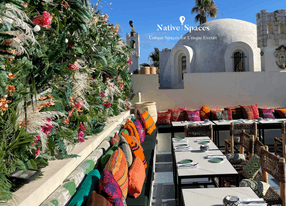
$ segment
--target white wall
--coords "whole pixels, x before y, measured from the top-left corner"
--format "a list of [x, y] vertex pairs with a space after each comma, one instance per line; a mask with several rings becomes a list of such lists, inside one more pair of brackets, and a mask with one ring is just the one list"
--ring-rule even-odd
[[[258, 104], [259, 107], [266, 106], [271, 107], [282, 106], [286, 106], [286, 96], [285, 83], [286, 73], [274, 72], [240, 72], [238, 73], [193, 73], [185, 74], [184, 79], [184, 89], [159, 89], [158, 76], [154, 74], [152, 75], [145, 75], [141, 74], [132, 76], [133, 91], [135, 94], [140, 91], [142, 95], [142, 101], [155, 101], [157, 106], [158, 111], [185, 106], [189, 109], [196, 109], [204, 105], [210, 108], [223, 108], [227, 106], [231, 106], [253, 104]], [[132, 102], [133, 103], [137, 102], [139, 98], [135, 97]]]

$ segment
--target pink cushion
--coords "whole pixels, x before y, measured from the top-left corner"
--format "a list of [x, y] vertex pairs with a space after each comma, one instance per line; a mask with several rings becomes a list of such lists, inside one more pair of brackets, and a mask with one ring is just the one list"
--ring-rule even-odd
[[257, 104], [253, 105], [251, 105], [252, 111], [253, 109], [254, 119], [257, 119], [259, 116], [259, 112]]
[[243, 114], [243, 118], [246, 119], [254, 119], [254, 115], [252, 107], [249, 105], [241, 105], [241, 107]]
[[194, 111], [185, 111], [185, 116], [186, 114], [185, 119], [188, 121], [201, 121], [200, 114], [200, 110], [196, 110]]
[[142, 125], [140, 121], [137, 119], [134, 121], [134, 124], [136, 128], [139, 135], [140, 141], [142, 143], [144, 142], [145, 138], [145, 130]]

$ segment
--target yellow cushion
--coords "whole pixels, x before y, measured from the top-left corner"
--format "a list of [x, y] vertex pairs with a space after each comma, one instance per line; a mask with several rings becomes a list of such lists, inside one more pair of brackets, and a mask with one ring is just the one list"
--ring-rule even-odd
[[156, 128], [155, 122], [154, 121], [151, 115], [146, 111], [144, 111], [142, 115], [143, 119], [144, 117], [145, 125], [146, 133], [150, 135], [152, 134], [152, 133]]
[[203, 106], [200, 110], [200, 114], [201, 120], [210, 119], [210, 114], [211, 110], [209, 109], [204, 105]]

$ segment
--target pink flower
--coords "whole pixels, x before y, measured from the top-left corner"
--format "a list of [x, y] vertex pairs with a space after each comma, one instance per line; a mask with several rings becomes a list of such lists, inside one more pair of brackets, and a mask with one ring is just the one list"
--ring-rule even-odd
[[46, 120], [47, 122], [51, 122], [52, 119], [50, 118], [46, 118]]
[[82, 131], [78, 133], [78, 138], [79, 142], [84, 142], [83, 135], [84, 137], [84, 133]]
[[71, 117], [73, 114], [70, 110], [68, 117]]
[[79, 111], [82, 106], [81, 102], [75, 102], [74, 105], [75, 108]]
[[106, 103], [105, 102], [101, 105], [106, 106]]
[[37, 157], [40, 153], [40, 148], [39, 146], [35, 152], [35, 156]]
[[130, 90], [127, 91], [130, 92]]
[[21, 2], [21, 5], [26, 8], [27, 8], [28, 4], [26, 3]]
[[110, 108], [111, 104], [112, 103], [108, 103], [103, 106], [106, 106], [108, 108]]
[[79, 66], [77, 60], [72, 64], [68, 64], [70, 65], [68, 66], [70, 70], [75, 70], [79, 69]]
[[50, 27], [51, 22], [52, 24], [52, 18], [54, 17], [50, 16], [50, 14], [46, 11], [44, 11], [43, 14], [43, 16], [37, 16], [33, 17], [36, 19], [33, 19], [33, 24], [36, 24], [42, 27], [46, 27], [48, 30]]
[[101, 92], [100, 96], [101, 95], [103, 97], [105, 97], [105, 92]]
[[80, 121], [79, 126], [79, 131], [85, 131], [86, 128], [84, 126]]
[[93, 86], [94, 85], [97, 83], [93, 82]]
[[52, 129], [53, 129], [54, 125], [50, 125], [46, 124], [45, 126], [41, 126], [43, 132], [48, 135]]

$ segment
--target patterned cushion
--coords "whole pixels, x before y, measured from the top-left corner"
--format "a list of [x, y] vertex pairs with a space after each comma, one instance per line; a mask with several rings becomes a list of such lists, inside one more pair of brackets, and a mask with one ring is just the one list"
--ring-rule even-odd
[[98, 188], [98, 193], [105, 197], [112, 205], [117, 206], [123, 206], [122, 198], [123, 196], [122, 192], [118, 184], [111, 173], [107, 170], [104, 168], [102, 173]]
[[225, 155], [228, 160], [231, 164], [239, 164], [243, 162], [244, 161], [246, 161], [245, 155], [244, 154], [236, 153], [229, 153]]
[[110, 143], [112, 147], [115, 143], [120, 141], [120, 139], [118, 133], [116, 132], [113, 138], [111, 138]]
[[126, 133], [121, 133], [121, 135], [125, 138], [129, 145], [133, 154], [133, 156], [136, 156], [140, 158], [144, 165], [145, 169], [147, 168], [147, 164], [144, 153], [143, 152], [143, 151], [139, 145], [135, 142], [131, 136], [124, 134]]
[[124, 152], [119, 148], [112, 154], [112, 155], [109, 160], [105, 167], [113, 176], [114, 178], [117, 182], [121, 190], [124, 197], [125, 198], [127, 197], [128, 189], [128, 168], [127, 163]]
[[140, 138], [135, 125], [134, 124], [130, 119], [127, 119], [127, 120], [124, 126], [124, 129], [127, 129], [129, 133], [129, 135], [135, 136], [138, 141], [140, 142]]
[[270, 186], [270, 185], [265, 182], [251, 179], [244, 179], [239, 183], [239, 187], [249, 187], [256, 193], [259, 198], [263, 198], [266, 194]]
[[145, 130], [144, 128], [138, 119], [137, 118], [134, 122], [134, 124], [139, 135], [140, 141], [142, 143], [144, 142], [145, 138]]
[[232, 119], [239, 119], [243, 118], [242, 111], [240, 106], [235, 106], [237, 107], [226, 107], [225, 110], [231, 110], [232, 114]]
[[248, 162], [242, 172], [242, 175], [248, 179], [253, 179], [259, 171], [260, 169], [260, 157], [256, 154], [254, 154], [250, 160]]
[[171, 124], [171, 112], [165, 111], [159, 111], [157, 115], [157, 123], [155, 124], [160, 125], [166, 125]]
[[143, 119], [144, 117], [145, 124], [146, 128], [145, 126], [146, 132], [147, 134], [151, 135], [152, 133], [156, 128], [155, 122], [154, 121], [151, 115], [146, 111], [144, 111], [144, 113], [142, 115]]
[[260, 117], [267, 118], [273, 118], [274, 120], [275, 116], [274, 115], [275, 109], [265, 109], [259, 108], [259, 113]]
[[186, 115], [185, 119], [188, 121], [201, 121], [200, 116], [200, 110], [196, 110], [194, 111], [185, 111], [185, 115]]
[[183, 108], [169, 109], [168, 108], [168, 112], [171, 112], [171, 122], [176, 121], [184, 121], [185, 119], [184, 112], [186, 109], [186, 107], [181, 107]]
[[120, 138], [119, 147], [121, 148], [125, 155], [128, 167], [130, 167], [131, 166], [133, 161], [132, 152], [128, 143], [125, 138], [121, 135], [120, 134]]
[[137, 112], [138, 118], [145, 130], [146, 126], [145, 121], [143, 115], [142, 117], [142, 112], [141, 114], [140, 110], [137, 110]]
[[246, 119], [254, 119], [254, 115], [252, 107], [249, 105], [241, 105], [241, 107], [243, 114], [243, 118]]
[[277, 109], [276, 111], [280, 118], [286, 118], [286, 109]]
[[215, 110], [211, 110], [212, 120], [220, 120], [222, 119], [227, 120], [231, 120], [232, 118], [231, 111], [229, 110], [217, 109], [213, 109]]
[[76, 205], [77, 206], [81, 206], [82, 204], [88, 197], [90, 195], [96, 184], [98, 184], [100, 177], [101, 177], [99, 172], [96, 168], [96, 170], [91, 170], [93, 171], [89, 172], [87, 176], [83, 181], [81, 185], [78, 189], [76, 193], [71, 200], [68, 205], [68, 206], [72, 206]]
[[129, 170], [128, 175], [128, 194], [136, 198], [141, 194], [142, 189], [145, 179], [146, 175], [145, 173], [145, 169], [143, 164], [139, 157], [135, 157], [132, 165]]
[[259, 112], [257, 104], [253, 105], [251, 105], [252, 111], [253, 109], [254, 119], [257, 119], [259, 116]]
[[212, 110], [208, 109], [204, 104], [200, 110], [199, 109], [200, 113], [200, 116], [201, 120], [210, 119], [211, 118], [211, 114], [210, 113], [211, 111]]
[[110, 202], [105, 198], [101, 195], [96, 193], [96, 191], [92, 191], [91, 195], [89, 197], [85, 206], [112, 206]]
[[105, 168], [105, 166], [109, 160], [109, 159], [116, 149], [118, 148], [119, 142], [116, 143], [108, 150], [106, 154], [101, 157], [101, 169]]

